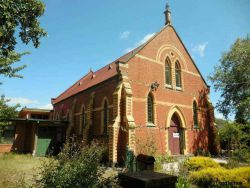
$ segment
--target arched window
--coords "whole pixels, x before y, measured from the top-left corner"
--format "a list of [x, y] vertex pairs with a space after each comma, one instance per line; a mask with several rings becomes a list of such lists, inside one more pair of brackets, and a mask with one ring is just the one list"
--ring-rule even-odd
[[82, 117], [81, 125], [81, 129], [80, 130], [82, 134], [83, 128], [85, 128], [86, 124], [86, 115], [85, 108], [83, 105], [82, 112], [81, 117], [82, 115], [81, 119]]
[[198, 128], [198, 107], [196, 101], [194, 101], [193, 104], [193, 118], [194, 128]]
[[154, 124], [154, 103], [152, 94], [151, 93], [148, 95], [147, 102], [147, 109], [148, 115], [147, 113], [148, 117], [148, 123], [150, 124]]
[[167, 57], [166, 61], [165, 62], [165, 84], [170, 85], [172, 85], [172, 80], [171, 77], [172, 79], [171, 68], [171, 62], [169, 58]]
[[109, 114], [108, 109], [108, 103], [105, 99], [103, 111], [103, 124], [104, 128], [103, 131], [104, 129], [104, 134], [107, 134], [108, 124], [108, 112]]
[[181, 69], [179, 61], [176, 61], [175, 66], [175, 72], [176, 86], [177, 88], [181, 88], [182, 86], [181, 73]]

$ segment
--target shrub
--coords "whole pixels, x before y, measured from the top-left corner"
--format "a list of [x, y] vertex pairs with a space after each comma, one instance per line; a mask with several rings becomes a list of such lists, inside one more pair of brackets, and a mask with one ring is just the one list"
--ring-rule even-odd
[[174, 187], [179, 188], [191, 188], [192, 187], [190, 183], [187, 178], [180, 176], [179, 176], [177, 180], [176, 186]]
[[206, 157], [192, 157], [188, 159], [184, 162], [184, 167], [188, 169], [188, 171], [195, 171], [210, 167], [219, 168], [220, 168], [220, 165], [211, 159], [212, 158]]
[[151, 134], [147, 136], [145, 137], [147, 138], [139, 139], [137, 137], [136, 142], [136, 146], [137, 154], [143, 154], [151, 156], [155, 156], [157, 151], [157, 147], [156, 145], [154, 136]]
[[224, 167], [228, 169], [232, 169], [235, 168], [240, 167], [240, 163], [236, 160], [234, 160], [230, 158], [229, 158], [228, 162], [225, 164], [223, 164], [223, 168]]
[[53, 158], [50, 160], [44, 163], [41, 172], [41, 178], [40, 183], [41, 187], [47, 188], [54, 187], [97, 187], [100, 183], [99, 178], [103, 172], [100, 169], [100, 160], [102, 159], [102, 155], [103, 151], [101, 147], [95, 143], [92, 143], [91, 146], [80, 147], [73, 143], [67, 143], [62, 151], [57, 158]]
[[162, 170], [163, 168], [163, 163], [167, 163], [174, 162], [174, 161], [173, 157], [167, 154], [163, 155], [157, 155], [155, 158], [156, 162], [155, 160], [155, 170], [158, 171]]
[[244, 148], [240, 149], [236, 149], [232, 152], [232, 156], [231, 159], [242, 163], [246, 163], [250, 164], [250, 149], [248, 148]]
[[200, 187], [241, 187], [241, 186], [245, 187], [249, 187], [250, 185], [250, 167], [243, 167], [239, 168], [232, 169], [216, 168], [207, 168], [196, 172], [192, 172], [189, 176], [189, 181], [196, 185]]

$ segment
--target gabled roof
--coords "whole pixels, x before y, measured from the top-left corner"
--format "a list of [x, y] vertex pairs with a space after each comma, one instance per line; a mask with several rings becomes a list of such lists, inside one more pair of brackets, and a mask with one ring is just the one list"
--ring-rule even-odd
[[115, 76], [118, 74], [116, 66], [116, 62], [126, 63], [138, 53], [149, 43], [157, 36], [166, 28], [169, 27], [173, 28], [173, 29], [188, 55], [192, 61], [204, 82], [207, 86], [208, 86], [205, 80], [199, 70], [188, 51], [180, 38], [178, 34], [175, 30], [173, 26], [169, 25], [166, 25], [156, 34], [152, 37], [146, 42], [133, 50], [122, 56], [113, 62], [100, 69], [95, 72], [91, 71], [75, 83], [69, 88], [56, 98], [52, 100], [53, 104], [55, 104], [72, 96], [78, 93], [88, 89], [98, 84]]
[[69, 88], [57, 97], [58, 98], [52, 99], [54, 104], [55, 104], [72, 96], [80, 92], [90, 88], [104, 81], [117, 75], [118, 74], [116, 66], [116, 62], [121, 62], [125, 63], [130, 59], [137, 53], [140, 48], [141, 47], [139, 47], [135, 49], [122, 56], [113, 62], [100, 69], [95, 72], [91, 71], [75, 83]]
[[52, 99], [54, 104], [66, 99], [76, 94], [89, 88], [117, 75], [116, 65], [114, 61], [113, 63], [109, 64], [95, 72], [91, 71], [75, 83], [69, 88], [56, 98], [54, 99]]

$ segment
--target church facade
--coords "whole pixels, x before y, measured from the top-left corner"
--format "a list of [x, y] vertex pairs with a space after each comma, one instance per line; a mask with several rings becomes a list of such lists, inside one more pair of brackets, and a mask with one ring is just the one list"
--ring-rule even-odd
[[91, 71], [56, 98], [51, 99], [54, 109], [53, 116], [54, 120], [68, 120], [69, 124], [66, 133], [68, 138], [74, 134], [81, 141], [86, 143], [93, 139], [101, 140], [108, 146], [109, 160], [114, 163], [124, 162], [126, 155], [126, 150], [128, 148], [136, 153], [147, 153], [147, 147], [151, 147], [159, 154], [184, 155], [191, 154], [201, 149], [205, 151], [212, 151], [214, 146], [214, 112], [213, 107], [209, 100], [209, 87], [188, 52], [171, 23], [169, 8], [165, 10], [166, 23], [162, 30], [142, 45], [99, 70], [95, 72]]

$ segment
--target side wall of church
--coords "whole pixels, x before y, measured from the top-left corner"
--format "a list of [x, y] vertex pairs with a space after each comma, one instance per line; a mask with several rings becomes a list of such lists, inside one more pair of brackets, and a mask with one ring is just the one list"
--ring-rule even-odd
[[[54, 104], [54, 116], [53, 114], [54, 119], [59, 119], [68, 120], [69, 122], [70, 131], [69, 135], [73, 134], [79, 136], [81, 140], [86, 138], [82, 138], [84, 135], [84, 130], [89, 124], [89, 133], [91, 138], [101, 138], [105, 136], [103, 132], [103, 120], [104, 100], [106, 100], [108, 104], [108, 124], [112, 123], [113, 117], [113, 92], [115, 91], [118, 81], [117, 76], [112, 78], [86, 90], [64, 100], [58, 103]], [[83, 121], [84, 116], [85, 112], [85, 125]]]

